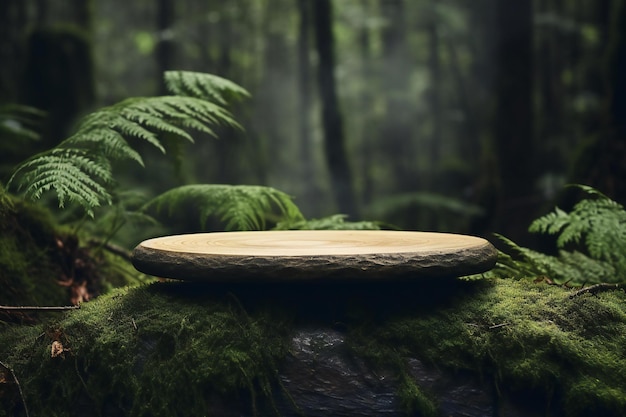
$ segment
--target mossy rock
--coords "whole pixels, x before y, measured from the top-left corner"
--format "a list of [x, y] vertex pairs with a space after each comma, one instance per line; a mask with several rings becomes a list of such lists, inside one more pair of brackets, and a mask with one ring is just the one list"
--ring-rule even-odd
[[[8, 325], [0, 334], [0, 360], [13, 372], [0, 368], [5, 383], [0, 385], [0, 416], [23, 416], [23, 400], [33, 416], [156, 416], [239, 415], [481, 415], [622, 416], [626, 405], [626, 354], [626, 295], [621, 290], [572, 297], [569, 289], [532, 281], [496, 280], [452, 280], [445, 286], [424, 283], [398, 286], [370, 285], [291, 285], [225, 286], [166, 282], [115, 291], [47, 323], [29, 327]], [[454, 392], [461, 384], [482, 395], [482, 411], [451, 412]], [[11, 376], [16, 375], [23, 393], [22, 399]]]
[[58, 281], [62, 273], [62, 266], [59, 261], [59, 249], [57, 243], [67, 239], [64, 235], [56, 229], [54, 220], [47, 211], [36, 205], [12, 196], [0, 188], [0, 286], [2, 290], [0, 294], [0, 304], [20, 305], [27, 304], [33, 305], [42, 304], [54, 305], [67, 304], [69, 298], [67, 289], [58, 285]]
[[[59, 226], [50, 212], [41, 205], [20, 198], [10, 194], [0, 184], [0, 305], [17, 306], [64, 306], [72, 303], [76, 297], [75, 293], [80, 290], [88, 296], [95, 296], [115, 286], [128, 285], [131, 267], [129, 263], [120, 262], [119, 257], [105, 252], [97, 248], [84, 246], [76, 234]], [[0, 323], [7, 321], [30, 321], [36, 318], [22, 313], [0, 311]], [[138, 276], [133, 269], [133, 277]]]

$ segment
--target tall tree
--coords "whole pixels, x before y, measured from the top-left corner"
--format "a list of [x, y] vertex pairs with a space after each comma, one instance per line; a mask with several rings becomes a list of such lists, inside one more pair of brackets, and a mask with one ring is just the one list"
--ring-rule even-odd
[[300, 146], [300, 157], [302, 181], [304, 188], [303, 200], [305, 200], [307, 206], [315, 203], [315, 189], [314, 160], [312, 154], [313, 149], [310, 119], [312, 106], [311, 83], [310, 37], [311, 23], [310, 0], [296, 0], [298, 5], [299, 22], [297, 50], [298, 58], [298, 89], [299, 93], [298, 100], [299, 119], [298, 127]]
[[335, 43], [333, 31], [332, 7], [330, 0], [312, 0], [314, 20], [316, 45], [318, 57], [318, 81], [322, 107], [322, 117], [325, 140], [325, 154], [331, 177], [336, 202], [340, 211], [346, 214], [357, 215], [357, 210], [350, 167], [346, 150], [342, 116], [340, 112], [336, 81], [334, 76], [335, 66], [335, 58], [334, 53]]
[[388, 152], [388, 157], [393, 168], [394, 182], [396, 186], [396, 190], [401, 192], [414, 191], [417, 187], [412, 131], [412, 106], [409, 101], [410, 82], [412, 66], [407, 40], [406, 7], [404, 0], [380, 0], [381, 16], [386, 20], [381, 34], [382, 42], [382, 54], [384, 62], [382, 84], [386, 98], [386, 117], [383, 123], [381, 136], [387, 142], [384, 147]]
[[602, 62], [603, 77], [602, 112], [599, 130], [594, 136], [578, 161], [574, 177], [575, 181], [591, 185], [597, 188], [619, 202], [626, 203], [626, 186], [624, 182], [626, 175], [626, 79], [624, 75], [626, 71], [626, 36], [623, 31], [626, 24], [626, 0], [616, 0], [611, 2], [600, 1], [601, 11], [605, 13], [603, 17], [608, 25], [607, 41]]
[[494, 229], [499, 232], [514, 239], [521, 239], [527, 235], [526, 230], [535, 213], [531, 209], [536, 201], [532, 201], [536, 175], [534, 161], [532, 102], [532, 0], [519, 0], [512, 2], [496, 1], [496, 26], [498, 39], [495, 52], [497, 70], [496, 77], [497, 105], [495, 125], [495, 146], [499, 167], [499, 186]]
[[[159, 0], [157, 4], [157, 28], [159, 36], [159, 40], [156, 47], [157, 75], [160, 80], [165, 71], [173, 69], [175, 58], [174, 33], [173, 28], [176, 17], [175, 10], [175, 4], [174, 0]], [[163, 82], [160, 82], [160, 93], [164, 95], [167, 91]]]

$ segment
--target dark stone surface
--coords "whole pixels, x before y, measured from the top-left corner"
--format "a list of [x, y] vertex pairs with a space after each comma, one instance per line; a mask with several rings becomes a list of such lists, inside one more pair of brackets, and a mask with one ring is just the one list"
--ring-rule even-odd
[[[315, 417], [330, 416], [342, 417], [391, 416], [406, 416], [397, 393], [399, 381], [391, 372], [375, 371], [360, 359], [353, 356], [346, 345], [344, 334], [337, 330], [325, 328], [298, 329], [292, 338], [292, 353], [278, 373], [282, 387], [276, 392], [278, 412], [284, 417], [299, 416]], [[469, 373], [447, 371], [428, 366], [417, 358], [406, 358], [409, 372], [422, 392], [437, 405], [437, 415], [443, 417], [537, 417], [545, 414], [545, 404], [536, 404], [518, 399], [514, 401], [498, 395], [489, 378], [483, 380]]]
[[292, 338], [292, 351], [279, 375], [282, 385], [292, 399], [295, 406], [284, 396], [280, 408], [283, 415], [305, 415], [310, 417], [325, 416], [348, 417], [371, 415], [372, 416], [398, 416], [399, 405], [396, 397], [397, 381], [390, 375], [381, 372], [376, 373], [369, 369], [363, 361], [350, 355], [345, 345], [344, 334], [334, 330], [299, 330]]

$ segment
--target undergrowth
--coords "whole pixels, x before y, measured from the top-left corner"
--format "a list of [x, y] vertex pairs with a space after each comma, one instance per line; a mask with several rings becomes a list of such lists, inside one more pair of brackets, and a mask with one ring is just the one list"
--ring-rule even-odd
[[[452, 375], [462, 371], [496, 390], [499, 397], [528, 399], [554, 416], [580, 417], [589, 415], [620, 416], [626, 407], [626, 350], [622, 336], [626, 331], [626, 293], [606, 292], [594, 296], [587, 294], [571, 298], [571, 290], [531, 280], [456, 281], [445, 290], [426, 286], [403, 290], [401, 295], [389, 288], [376, 292], [364, 290], [362, 299], [346, 289], [288, 292], [283, 289], [260, 299], [257, 292], [201, 290], [197, 286], [162, 282], [113, 292], [55, 321], [33, 327], [15, 327], [0, 333], [0, 358], [19, 376], [32, 415], [154, 416], [221, 415], [221, 406], [244, 414], [277, 415], [274, 403], [282, 393], [278, 380], [282, 362], [288, 354], [293, 326], [332, 327], [341, 322], [352, 354], [381, 369], [391, 370], [398, 383], [398, 396], [408, 415], [436, 415], [437, 403], [433, 393], [419, 386], [411, 375], [407, 359], [413, 358]], [[57, 341], [63, 351], [53, 358], [51, 347]], [[12, 406], [16, 411], [21, 407], [17, 398]]]
[[569, 213], [557, 208], [552, 212], [535, 220], [529, 227], [529, 232], [555, 235], [558, 255], [553, 256], [520, 246], [503, 236], [497, 236], [508, 248], [507, 253], [500, 252], [499, 262], [490, 274], [501, 277], [535, 277], [544, 276], [556, 283], [563, 284], [580, 285], [600, 283], [626, 283], [626, 211], [624, 207], [593, 188], [581, 185], [575, 185], [585, 193], [586, 197], [577, 203]]
[[599, 415], [620, 417], [626, 408], [626, 348], [622, 337], [626, 332], [626, 295], [622, 291], [570, 298], [571, 290], [542, 283], [536, 284], [529, 280], [499, 280], [473, 281], [470, 294], [458, 296], [448, 305], [435, 309], [420, 309], [412, 314], [399, 314], [384, 320], [375, 320], [356, 327], [351, 334], [352, 346], [356, 352], [381, 368], [406, 368], [406, 358], [416, 357], [433, 367], [454, 373], [469, 372], [496, 389], [500, 396], [520, 395], [544, 406], [550, 415], [579, 416]]
[[[215, 415], [216, 399], [234, 404], [245, 404], [253, 414], [272, 411], [271, 395], [279, 361], [286, 355], [287, 347], [285, 336], [289, 326], [279, 318], [261, 312], [251, 317], [234, 298], [217, 300], [209, 295], [188, 294], [184, 297], [169, 296], [158, 284], [132, 289], [118, 290], [82, 307], [59, 321], [48, 323], [35, 328], [14, 328], [0, 337], [2, 358], [21, 376], [27, 403], [34, 415], [60, 416], [77, 415], [173, 416], [194, 415]], [[51, 345], [62, 346], [62, 352], [56, 356], [51, 355]], [[0, 412], [0, 416], [14, 416], [8, 409]], [[19, 404], [13, 404], [14, 409], [19, 409]], [[17, 347], [11, 341], [20, 341]]]

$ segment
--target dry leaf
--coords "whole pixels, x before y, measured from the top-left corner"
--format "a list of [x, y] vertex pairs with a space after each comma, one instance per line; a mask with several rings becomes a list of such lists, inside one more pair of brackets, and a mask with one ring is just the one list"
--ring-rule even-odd
[[51, 357], [54, 358], [58, 356], [63, 354], [64, 350], [62, 343], [56, 340], [52, 342], [51, 349]]

